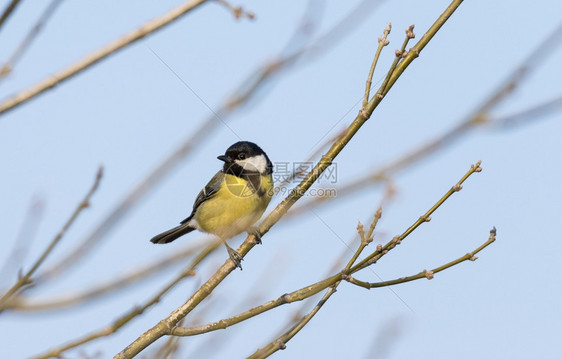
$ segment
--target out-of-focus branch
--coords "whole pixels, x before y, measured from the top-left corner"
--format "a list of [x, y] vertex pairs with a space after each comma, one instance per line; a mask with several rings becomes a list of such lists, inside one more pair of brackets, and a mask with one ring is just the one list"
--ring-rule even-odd
[[[30, 46], [33, 41], [37, 36], [41, 30], [46, 24], [53, 14], [56, 9], [62, 2], [62, 0], [52, 0], [51, 2], [44, 11], [37, 22], [28, 33], [12, 55], [2, 66], [0, 69], [0, 80], [1, 80], [12, 71], [15, 65], [23, 55], [24, 53]], [[1, 21], [0, 24], [1, 27]]]
[[41, 221], [43, 217], [45, 204], [43, 200], [39, 198], [33, 198], [30, 207], [25, 216], [19, 233], [16, 238], [14, 245], [2, 267], [0, 270], [0, 289], [4, 286], [4, 278], [11, 282], [12, 277], [17, 271], [18, 266], [23, 263], [30, 247], [35, 237]]
[[487, 124], [493, 129], [502, 130], [519, 126], [527, 123], [536, 121], [546, 116], [561, 110], [562, 108], [562, 96], [558, 96], [551, 99], [512, 114], [504, 115], [505, 116], [492, 117]]
[[508, 95], [512, 94], [526, 79], [544, 63], [559, 45], [562, 41], [562, 21], [521, 63], [492, 94], [483, 103], [474, 113], [469, 119], [477, 123], [489, 120], [489, 115], [494, 108], [496, 108], [508, 98]]
[[389, 286], [404, 283], [423, 278], [432, 279], [436, 273], [440, 272], [465, 261], [474, 261], [477, 259], [476, 254], [491, 244], [496, 240], [496, 231], [495, 226], [490, 232], [488, 240], [472, 252], [465, 254], [465, 255], [454, 260], [431, 270], [424, 270], [415, 275], [400, 278], [386, 281], [373, 283], [361, 281], [347, 275], [343, 276], [343, 279], [358, 286], [368, 289]]
[[52, 349], [42, 354], [37, 355], [34, 359], [45, 359], [55, 357], [59, 357], [66, 351], [97, 339], [111, 335], [116, 332], [122, 327], [141, 314], [146, 310], [160, 301], [163, 296], [171, 289], [184, 279], [194, 275], [194, 271], [197, 265], [223, 243], [219, 239], [206, 246], [180, 274], [141, 306], [136, 306], [115, 320], [108, 326], [69, 342], [68, 343]]
[[[11, 2], [7, 5], [2, 14], [0, 17], [0, 29], [1, 29], [5, 22], [10, 16], [20, 2], [20, 0], [11, 0]], [[1, 78], [1, 73], [0, 76]]]
[[133, 43], [171, 23], [206, 2], [208, 0], [190, 0], [159, 17], [149, 21], [133, 31], [121, 37], [88, 55], [77, 62], [37, 83], [29, 88], [18, 93], [0, 103], [0, 116], [10, 110], [20, 105], [66, 80], [76, 75], [91, 66]]
[[240, 6], [234, 6], [225, 0], [216, 0], [217, 2], [225, 7], [230, 11], [231, 11], [235, 18], [239, 19], [245, 17], [249, 19], [254, 19], [256, 15], [252, 12], [246, 11]]
[[103, 172], [103, 168], [101, 166], [98, 171], [93, 185], [59, 232], [38, 259], [26, 273], [22, 275], [21, 271], [18, 280], [9, 290], [0, 297], [0, 312], [2, 312], [5, 308], [6, 303], [17, 293], [26, 286], [33, 283], [32, 276], [50, 254], [55, 247], [60, 241], [66, 232], [75, 221], [81, 212], [90, 205], [90, 199], [97, 189], [101, 180]]
[[126, 289], [130, 286], [148, 277], [156, 274], [183, 260], [188, 257], [193, 255], [198, 251], [202, 249], [205, 243], [199, 243], [185, 249], [173, 253], [154, 262], [137, 269], [121, 277], [99, 285], [93, 285], [85, 291], [76, 293], [61, 294], [53, 298], [34, 298], [28, 299], [24, 297], [17, 297], [7, 303], [6, 309], [22, 311], [41, 311], [63, 309], [69, 309], [74, 306], [89, 303], [102, 297]]

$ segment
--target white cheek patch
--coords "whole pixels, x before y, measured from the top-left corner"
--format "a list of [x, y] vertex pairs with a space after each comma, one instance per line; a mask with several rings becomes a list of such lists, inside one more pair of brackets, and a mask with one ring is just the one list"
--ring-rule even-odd
[[255, 172], [265, 173], [267, 169], [267, 160], [265, 156], [264, 155], [260, 155], [241, 160], [234, 160], [236, 161], [233, 161], [245, 169], [243, 170]]

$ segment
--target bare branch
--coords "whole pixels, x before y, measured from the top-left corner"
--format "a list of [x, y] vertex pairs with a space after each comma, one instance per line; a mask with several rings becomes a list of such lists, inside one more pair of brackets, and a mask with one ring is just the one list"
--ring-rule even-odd
[[58, 6], [62, 3], [62, 0], [52, 0], [51, 2], [44, 11], [37, 22], [25, 37], [21, 43], [10, 57], [2, 66], [0, 69], [0, 80], [11, 72], [16, 64], [30, 46], [33, 41], [37, 36], [41, 30], [46, 24], [53, 14]]
[[516, 127], [528, 123], [532, 121], [536, 121], [542, 118], [562, 109], [562, 96], [558, 96], [556, 97], [512, 114], [507, 115], [490, 119], [489, 124], [492, 128], [500, 130]]
[[100, 167], [98, 171], [93, 185], [88, 192], [83, 200], [79, 204], [73, 213], [65, 224], [38, 259], [24, 275], [20, 275], [17, 282], [5, 293], [0, 298], [0, 312], [2, 312], [5, 308], [6, 303], [22, 288], [32, 283], [32, 276], [49, 255], [62, 238], [66, 232], [75, 221], [81, 212], [90, 205], [90, 199], [97, 189], [101, 180], [103, 172], [103, 167]]

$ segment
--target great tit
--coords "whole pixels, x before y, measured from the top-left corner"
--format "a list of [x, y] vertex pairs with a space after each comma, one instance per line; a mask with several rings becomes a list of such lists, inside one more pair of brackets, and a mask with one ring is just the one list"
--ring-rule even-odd
[[[161, 244], [168, 243], [196, 229], [219, 237], [225, 245], [230, 257], [236, 265], [241, 268], [241, 256], [227, 244], [226, 240], [243, 232], [256, 233], [253, 225], [262, 215], [266, 209], [273, 195], [273, 166], [266, 153], [256, 144], [246, 141], [240, 141], [229, 147], [224, 154], [217, 157], [220, 161], [224, 161], [224, 165], [201, 191], [195, 200], [191, 214], [177, 226], [152, 238], [151, 242]], [[255, 238], [260, 241], [259, 235]]]

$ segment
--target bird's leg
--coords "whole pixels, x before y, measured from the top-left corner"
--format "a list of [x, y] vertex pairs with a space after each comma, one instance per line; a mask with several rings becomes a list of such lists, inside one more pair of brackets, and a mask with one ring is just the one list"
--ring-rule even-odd
[[229, 246], [226, 242], [227, 241], [223, 241], [224, 244], [228, 252], [230, 258], [234, 263], [236, 267], [240, 268], [241, 271], [242, 269], [241, 262], [243, 259], [243, 257], [235, 250]]
[[258, 227], [250, 227], [247, 232], [248, 235], [254, 235], [254, 239], [256, 244], [262, 244], [261, 235], [261, 234]]

